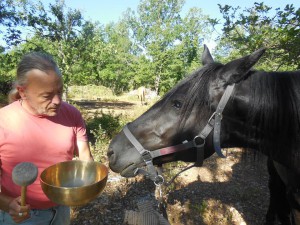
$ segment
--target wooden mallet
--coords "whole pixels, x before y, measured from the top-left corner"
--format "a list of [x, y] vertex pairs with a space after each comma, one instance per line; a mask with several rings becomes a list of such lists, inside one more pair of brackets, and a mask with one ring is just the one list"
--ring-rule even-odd
[[32, 163], [28, 162], [22, 162], [15, 166], [12, 172], [12, 178], [14, 183], [20, 186], [21, 186], [21, 206], [25, 206], [26, 204], [26, 194], [27, 186], [33, 183], [36, 179], [38, 174], [38, 170], [36, 166]]

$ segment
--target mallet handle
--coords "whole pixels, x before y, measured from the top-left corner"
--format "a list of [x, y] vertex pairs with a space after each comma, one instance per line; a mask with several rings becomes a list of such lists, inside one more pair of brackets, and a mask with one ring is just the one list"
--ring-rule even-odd
[[27, 186], [22, 186], [21, 189], [21, 206], [25, 206], [26, 204], [26, 192]]

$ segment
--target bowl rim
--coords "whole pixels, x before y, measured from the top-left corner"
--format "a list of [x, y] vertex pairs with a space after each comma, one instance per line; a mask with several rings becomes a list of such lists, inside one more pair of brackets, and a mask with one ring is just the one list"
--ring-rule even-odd
[[[74, 160], [68, 160], [66, 161], [62, 161], [54, 164], [50, 166], [45, 168], [41, 173], [39, 177], [40, 182], [50, 187], [62, 189], [69, 190], [67, 189], [72, 189], [74, 190], [84, 188], [95, 185], [100, 182], [105, 180], [106, 179], [107, 181], [108, 175], [108, 170], [107, 166], [100, 162], [94, 161], [75, 160]], [[91, 184], [86, 185], [78, 187], [62, 187], [53, 185], [46, 182], [42, 179], [42, 174], [48, 169], [52, 167], [55, 167], [59, 164], [66, 164], [79, 163], [77, 162], [82, 163], [90, 163], [97, 164], [104, 168], [105, 170], [105, 176], [100, 180]]]

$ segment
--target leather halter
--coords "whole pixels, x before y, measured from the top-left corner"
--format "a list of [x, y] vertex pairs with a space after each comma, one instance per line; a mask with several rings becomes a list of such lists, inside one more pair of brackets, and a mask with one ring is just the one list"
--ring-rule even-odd
[[190, 141], [185, 141], [181, 144], [167, 147], [151, 151], [145, 149], [140, 143], [133, 135], [130, 131], [127, 125], [124, 126], [123, 131], [126, 136], [140, 154], [148, 170], [144, 170], [137, 165], [136, 164], [137, 168], [134, 172], [134, 174], [141, 174], [149, 176], [151, 180], [153, 180], [155, 184], [160, 184], [165, 182], [162, 176], [158, 174], [153, 164], [153, 159], [161, 156], [170, 154], [181, 151], [187, 150], [191, 148], [197, 148], [197, 159], [194, 165], [185, 169], [185, 170], [190, 168], [194, 166], [202, 166], [204, 158], [204, 151], [205, 141], [208, 135], [214, 130], [213, 135], [213, 143], [215, 151], [219, 157], [225, 158], [221, 150], [220, 141], [221, 123], [223, 110], [228, 102], [233, 91], [235, 84], [227, 86], [225, 91], [223, 94], [215, 112], [214, 112], [201, 132]]

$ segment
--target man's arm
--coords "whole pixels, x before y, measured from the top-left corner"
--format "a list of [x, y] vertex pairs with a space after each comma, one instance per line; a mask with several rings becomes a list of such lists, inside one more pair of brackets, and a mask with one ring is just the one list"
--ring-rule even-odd
[[0, 209], [6, 212], [10, 211], [9, 210], [9, 206], [10, 204], [13, 200], [13, 198], [11, 197], [9, 197], [5, 195], [0, 192]]
[[80, 160], [87, 161], [92, 161], [94, 160], [90, 150], [89, 143], [88, 141], [77, 141], [77, 145], [79, 157]]

